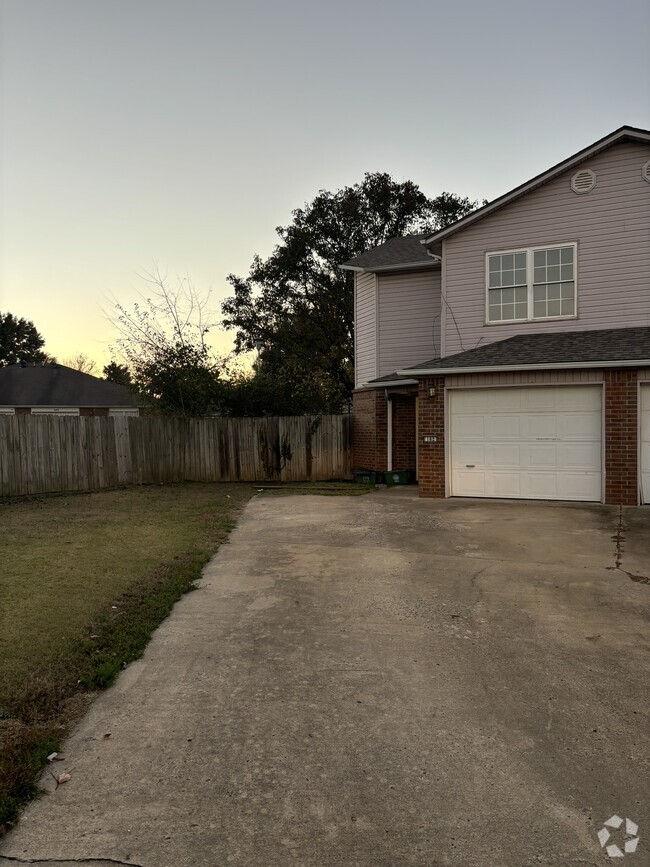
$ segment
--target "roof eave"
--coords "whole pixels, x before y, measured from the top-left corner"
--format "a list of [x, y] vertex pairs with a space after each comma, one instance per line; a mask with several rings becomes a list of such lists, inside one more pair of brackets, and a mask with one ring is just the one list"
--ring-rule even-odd
[[644, 141], [650, 143], [650, 133], [646, 130], [624, 126], [570, 157], [524, 183], [447, 227], [421, 240], [420, 243], [426, 246], [434, 242], [438, 242], [455, 233], [467, 227], [557, 176], [615, 144], [628, 138], [634, 138], [638, 141]]
[[402, 379], [378, 382], [373, 382], [365, 383], [361, 388], [366, 389], [373, 388], [371, 389], [391, 387], [395, 386], [416, 385], [418, 384], [418, 380], [414, 378], [406, 378]]
[[365, 267], [361, 267], [348, 265], [340, 265], [339, 268], [352, 271], [359, 273], [373, 273], [390, 271], [435, 269], [441, 267], [441, 261], [440, 257], [431, 256], [430, 260], [425, 260], [418, 262]]
[[398, 370], [397, 374], [401, 376], [419, 376], [509, 372], [535, 370], [582, 369], [590, 369], [620, 367], [650, 367], [650, 359], [627, 359], [625, 360], [605, 360], [582, 362], [571, 362], [506, 365], [491, 365], [459, 367], [438, 367]]

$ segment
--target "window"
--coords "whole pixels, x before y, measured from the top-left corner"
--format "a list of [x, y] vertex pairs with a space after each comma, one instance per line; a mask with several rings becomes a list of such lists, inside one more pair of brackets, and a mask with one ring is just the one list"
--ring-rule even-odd
[[487, 254], [487, 319], [488, 323], [524, 321], [562, 317], [572, 317], [576, 315], [575, 266], [576, 246], [572, 244], [545, 248], [531, 248], [523, 250]]

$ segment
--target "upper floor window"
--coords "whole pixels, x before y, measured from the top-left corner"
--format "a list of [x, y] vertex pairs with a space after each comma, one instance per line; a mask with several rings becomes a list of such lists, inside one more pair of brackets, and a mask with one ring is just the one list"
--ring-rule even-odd
[[529, 321], [541, 319], [572, 317], [576, 316], [576, 244], [527, 249], [487, 254], [487, 323]]

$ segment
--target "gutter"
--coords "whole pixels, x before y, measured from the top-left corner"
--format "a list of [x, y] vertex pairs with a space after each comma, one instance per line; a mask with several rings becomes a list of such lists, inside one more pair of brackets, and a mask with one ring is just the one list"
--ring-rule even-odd
[[443, 375], [503, 372], [532, 371], [539, 370], [580, 369], [613, 368], [624, 367], [650, 367], [650, 359], [643, 359], [639, 360], [623, 360], [619, 361], [605, 360], [589, 362], [573, 362], [530, 364], [457, 367], [429, 368], [415, 369], [411, 368], [403, 371], [397, 371], [398, 375], [410, 376]]
[[422, 269], [430, 269], [441, 266], [441, 258], [432, 254], [428, 254], [433, 261], [422, 261], [410, 263], [385, 265], [373, 267], [359, 267], [348, 265], [342, 265], [338, 266], [340, 269], [352, 271], [358, 273], [373, 273], [389, 271], [411, 270]]

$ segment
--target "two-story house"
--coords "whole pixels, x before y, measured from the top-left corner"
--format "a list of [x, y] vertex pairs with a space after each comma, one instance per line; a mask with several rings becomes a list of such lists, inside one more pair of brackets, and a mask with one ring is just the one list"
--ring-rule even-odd
[[354, 452], [356, 466], [379, 471], [405, 469], [417, 471], [421, 496], [532, 498], [632, 504], [650, 502], [650, 131], [625, 126], [448, 227], [429, 236], [396, 238], [342, 265], [355, 272], [355, 335]]

